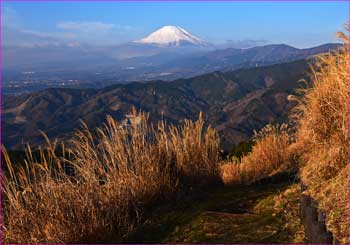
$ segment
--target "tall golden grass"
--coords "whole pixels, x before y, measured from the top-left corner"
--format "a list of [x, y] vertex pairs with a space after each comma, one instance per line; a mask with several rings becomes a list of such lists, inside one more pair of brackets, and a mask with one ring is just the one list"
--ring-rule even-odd
[[[217, 134], [211, 127], [205, 128], [201, 115], [196, 123], [186, 120], [182, 126], [168, 126], [162, 121], [154, 128], [149, 122], [146, 114], [134, 112], [134, 117], [139, 117], [128, 127], [123, 127], [109, 116], [105, 126], [93, 132], [85, 125], [83, 129], [77, 132], [68, 149], [61, 145], [62, 154], [57, 155], [57, 142], [51, 143], [47, 139], [47, 147], [41, 149], [39, 159], [35, 159], [29, 146], [26, 158], [21, 166], [15, 169], [5, 150], [3, 152], [8, 172], [3, 174], [3, 243], [72, 243], [116, 241], [131, 232], [142, 218], [144, 207], [148, 204], [155, 203], [182, 190], [187, 186], [204, 186], [218, 179], [219, 172], [225, 183], [252, 183], [272, 175], [295, 167], [298, 160], [302, 182], [307, 185], [309, 194], [319, 202], [320, 208], [326, 212], [327, 227], [341, 243], [350, 242], [350, 215], [349, 192], [350, 164], [349, 160], [350, 70], [349, 38], [343, 33], [338, 33], [345, 45], [337, 51], [318, 56], [311, 66], [311, 74], [312, 86], [304, 90], [293, 115], [296, 119], [296, 135], [290, 133], [286, 125], [269, 125], [254, 135], [254, 146], [251, 152], [240, 160], [234, 159], [222, 162], [219, 170], [219, 142]], [[64, 155], [69, 151], [69, 157]]]
[[234, 159], [222, 163], [221, 168], [221, 175], [224, 183], [252, 183], [274, 174], [275, 173], [285, 171], [292, 165], [293, 159], [292, 151], [290, 150], [291, 140], [288, 128], [286, 124], [280, 125], [266, 125], [260, 132], [256, 132], [253, 139], [254, 144], [251, 152], [242, 158], [241, 163]]
[[[291, 134], [287, 131], [285, 126], [269, 126], [256, 135], [252, 152], [243, 158], [241, 162], [233, 161], [226, 161], [220, 167], [223, 181], [227, 183], [251, 183], [277, 172], [284, 171], [297, 165], [300, 169], [301, 180], [308, 188], [307, 190], [312, 197], [319, 202], [320, 208], [324, 210], [326, 214], [327, 227], [341, 243], [346, 243], [350, 241], [350, 147], [349, 139], [350, 121], [350, 67], [349, 38], [343, 33], [337, 33], [345, 44], [336, 51], [329, 52], [316, 57], [310, 66], [311, 70], [310, 78], [311, 84], [305, 89], [297, 90], [302, 93], [300, 97], [293, 97], [298, 103], [291, 116], [295, 124], [295, 133]], [[349, 33], [349, 24], [345, 27]]]
[[[69, 149], [61, 148], [64, 156], [57, 156], [57, 142], [51, 143], [47, 139], [47, 147], [41, 149], [39, 159], [35, 159], [30, 148], [27, 149], [27, 156], [22, 165], [15, 169], [5, 150], [3, 152], [9, 171], [3, 175], [3, 242], [8, 243], [76, 243], [117, 241], [134, 229], [142, 217], [145, 206], [169, 197], [172, 193], [179, 192], [188, 185], [203, 186], [218, 178], [218, 136], [211, 127], [205, 128], [201, 115], [196, 123], [186, 120], [181, 127], [168, 126], [162, 121], [155, 127], [148, 123], [148, 115], [134, 111], [134, 117], [142, 118], [137, 123], [135, 119], [129, 127], [123, 127], [109, 116], [105, 125], [92, 133], [85, 124], [82, 130], [77, 131]], [[64, 152], [69, 152], [70, 156], [65, 156]]]
[[[339, 33], [339, 37], [344, 41], [344, 46], [335, 52], [331, 52], [317, 57], [317, 61], [311, 66], [311, 70], [312, 86], [305, 90], [297, 108], [297, 112], [298, 118], [297, 122], [296, 145], [298, 145], [301, 165], [301, 179], [308, 186], [308, 190], [311, 196], [319, 202], [320, 206], [327, 214], [327, 226], [340, 241], [346, 243], [350, 241], [350, 232], [349, 179], [350, 175], [349, 150], [349, 127], [350, 103], [349, 99], [350, 83], [350, 70], [349, 38], [343, 33]], [[347, 25], [347, 31], [349, 31], [349, 26]]]

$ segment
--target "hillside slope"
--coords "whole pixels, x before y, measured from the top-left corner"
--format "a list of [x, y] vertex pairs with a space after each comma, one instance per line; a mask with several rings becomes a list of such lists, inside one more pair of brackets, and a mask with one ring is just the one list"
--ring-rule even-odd
[[35, 144], [43, 142], [39, 130], [43, 130], [52, 138], [67, 138], [72, 131], [81, 125], [80, 118], [92, 128], [102, 124], [108, 114], [118, 120], [122, 120], [132, 107], [149, 112], [151, 121], [156, 121], [162, 118], [171, 123], [181, 122], [185, 118], [196, 119], [200, 111], [203, 111], [205, 121], [214, 126], [221, 136], [224, 147], [239, 142], [248, 138], [252, 135], [254, 129], [259, 129], [268, 123], [278, 120], [282, 120], [287, 114], [292, 105], [287, 99], [287, 95], [291, 93], [299, 85], [298, 80], [304, 77], [308, 65], [305, 60], [295, 61], [294, 62], [227, 72], [215, 72], [187, 79], [180, 79], [172, 82], [154, 81], [146, 83], [133, 83], [125, 85], [117, 85], [98, 90], [88, 89], [50, 89], [31, 94], [14, 97], [4, 96], [2, 121], [3, 129], [3, 144], [9, 148], [17, 148], [28, 142]]

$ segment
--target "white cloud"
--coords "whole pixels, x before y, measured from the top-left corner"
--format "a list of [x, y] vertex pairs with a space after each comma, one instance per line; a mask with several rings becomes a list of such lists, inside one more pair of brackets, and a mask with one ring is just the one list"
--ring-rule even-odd
[[56, 33], [44, 32], [37, 31], [31, 30], [25, 27], [18, 13], [13, 9], [9, 7], [5, 6], [3, 10], [1, 18], [2, 18], [2, 23], [3, 45], [5, 47], [41, 47], [51, 45], [59, 45], [63, 41], [59, 37], [64, 35]]
[[52, 46], [65, 45], [72, 40], [77, 39], [75, 34], [67, 32], [45, 32], [35, 31], [27, 29], [18, 28], [4, 27], [2, 31], [3, 33], [3, 46], [6, 47], [39, 47]]
[[68, 32], [42, 32], [30, 30], [23, 29], [19, 31], [23, 34], [30, 35], [34, 37], [49, 39], [72, 39], [77, 37], [73, 34]]
[[94, 44], [101, 45], [108, 45], [115, 44], [127, 41], [128, 36], [132, 35], [137, 30], [130, 26], [126, 25], [122, 25], [107, 23], [96, 21], [63, 21], [56, 24], [57, 30], [65, 31], [71, 34], [71, 38], [66, 38], [70, 41], [78, 41], [84, 43]]
[[66, 30], [70, 30], [84, 32], [104, 32], [109, 31], [115, 27], [115, 25], [101, 22], [95, 22], [81, 21], [79, 22], [67, 21], [65, 22], [61, 22], [57, 24], [57, 28]]
[[14, 9], [4, 6], [2, 14], [2, 23], [3, 43], [4, 47], [28, 47], [49, 46], [52, 44], [53, 46], [60, 45], [75, 47], [81, 44], [98, 45], [111, 45], [129, 41], [128, 39], [135, 34], [136, 29], [130, 26], [107, 23], [96, 21], [62, 21], [58, 23], [49, 31], [38, 30], [27, 27], [19, 14]]
[[243, 40], [227, 40], [226, 43], [223, 44], [223, 46], [226, 46], [232, 48], [249, 48], [257, 46], [265, 45], [269, 42], [267, 40], [261, 39], [256, 40], [252, 39], [245, 39]]

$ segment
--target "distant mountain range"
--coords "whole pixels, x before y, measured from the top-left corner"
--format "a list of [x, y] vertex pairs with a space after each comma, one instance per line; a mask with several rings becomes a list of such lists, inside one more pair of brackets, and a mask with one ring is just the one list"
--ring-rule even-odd
[[[17, 96], [9, 95], [3, 89], [2, 120], [3, 144], [9, 148], [22, 148], [26, 142], [36, 145], [43, 142], [39, 130], [46, 132], [50, 138], [68, 139], [75, 129], [79, 128], [81, 118], [92, 128], [102, 125], [108, 114], [121, 122], [133, 107], [150, 113], [150, 121], [157, 121], [163, 118], [170, 123], [177, 123], [186, 118], [196, 119], [201, 110], [204, 114], [205, 120], [216, 128], [220, 135], [223, 148], [251, 137], [254, 129], [259, 129], [269, 122], [284, 121], [292, 104], [286, 97], [299, 86], [298, 80], [305, 77], [305, 72], [308, 68], [307, 60], [311, 61], [314, 55], [338, 48], [341, 44], [325, 44], [314, 48], [300, 49], [281, 44], [269, 45], [244, 49], [227, 48], [218, 49], [188, 32], [180, 27], [167, 26], [138, 41], [113, 47], [92, 50], [81, 47], [35, 49], [23, 48], [15, 51], [22, 52], [20, 61], [6, 58], [17, 56], [7, 50], [3, 53], [5, 65], [13, 65], [17, 70], [3, 73], [4, 85], [8, 80], [35, 81], [40, 85], [46, 80], [53, 82], [57, 80], [78, 81], [76, 89], [68, 88], [51, 88], [39, 91], [45, 86], [39, 86], [26, 91], [38, 91], [33, 93], [21, 94]], [[55, 52], [54, 56], [48, 55], [45, 59], [45, 53]], [[81, 84], [80, 80], [87, 80], [89, 84]], [[54, 82], [50, 86], [55, 87]]]
[[[165, 26], [140, 40], [120, 45], [105, 47], [73, 46], [23, 47], [12, 48], [8, 47], [3, 50], [3, 74], [4, 82], [14, 80], [25, 81], [29, 79], [34, 80], [55, 80], [74, 79], [103, 82], [104, 81], [119, 83], [138, 81], [146, 81], [159, 79], [168, 81], [180, 78], [187, 78], [215, 71], [228, 71], [242, 68], [268, 65], [302, 59], [338, 47], [340, 44], [325, 44], [314, 48], [298, 49], [282, 44], [269, 45], [244, 49], [227, 48], [221, 49], [199, 38], [180, 27], [172, 26]], [[28, 72], [35, 72], [29, 77]]]
[[[3, 144], [9, 148], [21, 148], [26, 141], [35, 144], [43, 142], [38, 129], [47, 133], [50, 138], [56, 138], [67, 139], [75, 129], [80, 127], [80, 119], [84, 120], [91, 128], [102, 125], [107, 115], [111, 115], [118, 120], [123, 120], [133, 106], [144, 111], [149, 112], [151, 121], [156, 121], [162, 118], [171, 123], [177, 123], [186, 118], [196, 119], [199, 112], [203, 111], [206, 122], [211, 124], [219, 131], [224, 147], [248, 139], [252, 134], [254, 129], [258, 129], [271, 122], [283, 121], [292, 105], [286, 98], [299, 85], [298, 80], [304, 77], [308, 66], [306, 60], [300, 60], [286, 63], [225, 72], [215, 72], [186, 79], [179, 79], [171, 82], [157, 81], [152, 81], [145, 83], [134, 82], [126, 85], [116, 85], [100, 89], [49, 89], [35, 93], [18, 96], [3, 96], [2, 115]], [[220, 52], [214, 57], [220, 57]]]
[[278, 44], [274, 45], [269, 45], [244, 49], [238, 49], [230, 48], [222, 50], [215, 50], [202, 54], [195, 54], [185, 57], [180, 57], [156, 66], [149, 70], [145, 74], [149, 74], [151, 78], [155, 78], [160, 79], [159, 74], [163, 73], [162, 79], [175, 79], [181, 77], [189, 77], [211, 72], [216, 71], [231, 71], [243, 68], [263, 66], [280, 63], [293, 61], [307, 58], [317, 54], [326, 52], [338, 48], [340, 44], [328, 44], [306, 49], [299, 49], [283, 44]]

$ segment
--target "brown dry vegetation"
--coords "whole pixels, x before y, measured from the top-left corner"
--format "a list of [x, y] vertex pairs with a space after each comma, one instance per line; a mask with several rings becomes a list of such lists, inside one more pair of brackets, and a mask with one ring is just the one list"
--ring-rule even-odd
[[[349, 38], [343, 33], [338, 33], [345, 45], [336, 51], [317, 56], [311, 66], [311, 85], [301, 91], [301, 97], [293, 97], [298, 103], [291, 117], [295, 124], [296, 133], [290, 134], [284, 126], [268, 126], [255, 136], [254, 145], [251, 153], [245, 156], [240, 163], [235, 159], [224, 162], [220, 167], [222, 177], [225, 183], [251, 183], [278, 172], [286, 170], [291, 167], [299, 167], [302, 182], [308, 187], [307, 192], [318, 202], [320, 207], [326, 214], [327, 227], [341, 243], [346, 243], [350, 241], [350, 209], [349, 194], [350, 187], [349, 180], [350, 176], [349, 147], [350, 103], [349, 95], [350, 91], [350, 69]], [[350, 29], [347, 24], [347, 32]]]
[[296, 135], [296, 143], [301, 165], [301, 180], [307, 185], [309, 194], [319, 202], [320, 207], [327, 213], [327, 226], [340, 241], [345, 243], [350, 241], [349, 192], [350, 163], [349, 162], [349, 127], [350, 103], [349, 99], [350, 79], [350, 70], [349, 38], [343, 33], [339, 33], [339, 35], [345, 43], [344, 47], [335, 52], [319, 56], [316, 63], [311, 66], [312, 70], [312, 86], [304, 91], [302, 96], [296, 109], [298, 129]]
[[[4, 155], [9, 171], [3, 176], [4, 210], [3, 234], [5, 243], [61, 243], [102, 242], [112, 238], [116, 241], [134, 229], [142, 218], [143, 210], [146, 206], [170, 198], [172, 194], [181, 192], [188, 187], [201, 187], [218, 180], [219, 173], [224, 183], [252, 183], [280, 172], [300, 167], [300, 176], [309, 193], [326, 213], [327, 226], [338, 240], [344, 243], [350, 242], [349, 217], [349, 181], [350, 176], [349, 149], [349, 120], [350, 112], [349, 89], [350, 69], [349, 40], [344, 34], [339, 34], [345, 42], [344, 46], [337, 51], [318, 56], [311, 66], [311, 86], [303, 91], [293, 115], [295, 122], [295, 133], [291, 133], [286, 125], [269, 125], [254, 135], [254, 145], [251, 152], [240, 160], [233, 159], [222, 162], [219, 170], [218, 137], [215, 131], [209, 127], [205, 129], [201, 116], [197, 122], [186, 121], [181, 127], [169, 126], [161, 121], [156, 128], [150, 125], [145, 114], [133, 114], [141, 119], [139, 123], [135, 121], [126, 129], [109, 117], [105, 126], [93, 133], [85, 126], [83, 130], [78, 131], [69, 150], [69, 158], [56, 156], [56, 144], [51, 144], [48, 140], [48, 147], [41, 151], [40, 159], [35, 159], [28, 148], [26, 160], [20, 168], [14, 169], [5, 151]], [[288, 204], [281, 195], [280, 205], [286, 208]]]
[[291, 145], [291, 140], [286, 123], [281, 125], [268, 125], [261, 130], [260, 132], [256, 133], [253, 139], [254, 145], [251, 152], [242, 158], [241, 163], [235, 159], [223, 162], [220, 167], [222, 179], [226, 183], [252, 183], [278, 172], [286, 171], [292, 166], [293, 160], [293, 156], [290, 149]]
[[70, 151], [70, 157], [57, 157], [56, 152], [57, 145], [49, 142], [45, 150], [41, 150], [40, 159], [35, 160], [29, 147], [22, 167], [14, 169], [5, 151], [4, 154], [9, 171], [3, 175], [4, 212], [3, 243], [68, 243], [101, 242], [111, 239], [116, 241], [132, 231], [142, 217], [145, 206], [169, 197], [174, 193], [182, 191], [188, 186], [203, 186], [218, 178], [218, 136], [211, 127], [205, 129], [201, 118], [195, 123], [187, 120], [181, 127], [167, 126], [161, 121], [157, 127], [148, 124], [146, 114], [133, 114], [141, 119], [137, 124], [136, 120], [128, 127], [122, 127], [109, 116], [104, 128], [97, 129], [94, 134], [85, 127], [76, 133]]

